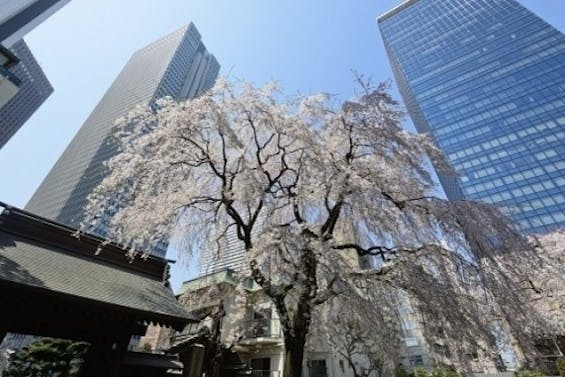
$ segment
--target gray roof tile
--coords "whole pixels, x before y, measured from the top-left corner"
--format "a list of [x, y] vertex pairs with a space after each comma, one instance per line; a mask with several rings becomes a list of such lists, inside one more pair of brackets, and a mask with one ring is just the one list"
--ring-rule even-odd
[[141, 275], [121, 267], [98, 261], [94, 258], [87, 259], [82, 256], [52, 245], [46, 245], [0, 230], [0, 282], [7, 281], [44, 289], [56, 292], [131, 309], [179, 318], [192, 318], [175, 299], [170, 288], [166, 287], [164, 283]]

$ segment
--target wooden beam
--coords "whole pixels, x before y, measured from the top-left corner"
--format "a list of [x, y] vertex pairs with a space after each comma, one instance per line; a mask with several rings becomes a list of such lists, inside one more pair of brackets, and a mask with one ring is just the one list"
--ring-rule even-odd
[[93, 263], [106, 263], [116, 266], [157, 281], [164, 281], [168, 261], [162, 258], [151, 256], [147, 258], [136, 258], [132, 260], [127, 256], [128, 251], [112, 243], [104, 245], [101, 252], [97, 254], [97, 249], [105, 240], [94, 235], [82, 234], [79, 239], [71, 235], [77, 230], [67, 226], [38, 216], [32, 213], [16, 208], [4, 205], [7, 209], [0, 217], [0, 229], [5, 232], [23, 237], [28, 241], [32, 241], [43, 247], [47, 246], [60, 251], [68, 252], [75, 256], [79, 256]]
[[[11, 327], [18, 327], [21, 333], [30, 334], [31, 328], [43, 328], [51, 326], [71, 327], [72, 325], [94, 327], [98, 326], [103, 327], [111, 326], [132, 328], [136, 329], [136, 333], [131, 335], [143, 335], [146, 328], [145, 323], [154, 322], [166, 327], [171, 325], [178, 331], [182, 330], [188, 321], [162, 316], [157, 314], [140, 311], [83, 299], [68, 295], [55, 294], [45, 290], [33, 289], [16, 284], [4, 284], [0, 283], [0, 296], [4, 301], [9, 303], [2, 311], [2, 324]], [[23, 331], [21, 327], [30, 327], [29, 331]]]

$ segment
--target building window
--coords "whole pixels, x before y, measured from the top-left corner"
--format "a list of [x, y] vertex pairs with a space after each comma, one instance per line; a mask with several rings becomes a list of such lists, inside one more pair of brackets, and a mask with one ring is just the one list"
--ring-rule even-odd
[[328, 377], [327, 369], [326, 364], [326, 360], [310, 360], [309, 365], [309, 372], [308, 376], [311, 377]]
[[409, 360], [410, 366], [423, 366], [424, 364], [422, 355], [413, 355], [409, 357]]
[[406, 347], [415, 347], [419, 346], [419, 342], [418, 338], [414, 337], [409, 337], [405, 338]]
[[269, 358], [259, 358], [255, 359], [251, 360], [252, 373], [252, 377], [271, 377], [271, 359]]
[[417, 326], [416, 321], [415, 321], [411, 319], [403, 319], [402, 322], [402, 328], [405, 330], [411, 330], [416, 329]]
[[253, 312], [253, 318], [248, 329], [249, 333], [248, 335], [253, 338], [262, 337], [269, 337], [272, 335], [271, 328], [272, 321], [271, 316], [271, 308], [268, 309], [264, 309]]

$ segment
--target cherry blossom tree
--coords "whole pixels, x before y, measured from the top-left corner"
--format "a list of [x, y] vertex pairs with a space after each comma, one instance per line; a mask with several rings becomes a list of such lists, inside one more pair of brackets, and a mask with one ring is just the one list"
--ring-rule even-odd
[[532, 239], [541, 267], [541, 271], [525, 283], [526, 288], [530, 290], [531, 298], [535, 305], [543, 308], [542, 314], [552, 323], [552, 327], [556, 329], [558, 334], [565, 338], [565, 229], [561, 229]]
[[[354, 377], [369, 377], [373, 376], [388, 377], [395, 376], [400, 362], [400, 347], [401, 333], [399, 308], [401, 304], [400, 295], [389, 287], [372, 286], [370, 290], [361, 289], [344, 291], [317, 309], [314, 316], [309, 343], [317, 341], [330, 347], [346, 363], [344, 367], [350, 370]], [[377, 305], [379, 310], [374, 310]], [[316, 345], [311, 348], [316, 349]]]
[[[514, 231], [499, 212], [487, 205], [463, 201], [453, 203], [440, 199], [427, 168], [429, 158], [438, 166], [448, 167], [430, 139], [404, 131], [400, 124], [401, 113], [383, 85], [362, 84], [359, 96], [338, 106], [334, 97], [324, 94], [287, 98], [272, 84], [258, 88], [249, 84], [233, 84], [222, 78], [210, 92], [185, 103], [163, 98], [150, 106], [140, 106], [117, 123], [116, 140], [122, 151], [108, 162], [108, 176], [91, 196], [83, 231], [106, 223], [110, 228], [109, 239], [129, 248], [134, 256], [137, 250], [147, 250], [174, 232], [183, 235], [176, 246], [186, 254], [222, 252], [220, 245], [231, 234], [235, 234], [245, 251], [250, 275], [270, 299], [279, 316], [284, 337], [284, 377], [301, 376], [305, 346], [315, 308], [361, 285], [401, 291], [410, 297], [424, 317], [430, 338], [440, 336], [456, 340], [454, 348], [492, 347], [492, 320], [504, 319], [528, 357], [533, 358], [529, 340], [532, 331], [550, 331], [524, 293], [521, 283], [539, 269], [534, 248]], [[375, 268], [362, 271], [356, 262], [358, 257], [372, 257]], [[382, 302], [373, 307], [378, 312], [389, 304]]]

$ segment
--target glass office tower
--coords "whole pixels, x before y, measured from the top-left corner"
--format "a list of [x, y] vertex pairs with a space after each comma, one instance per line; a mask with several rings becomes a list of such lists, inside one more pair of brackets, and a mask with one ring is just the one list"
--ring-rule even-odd
[[410, 115], [418, 131], [429, 134], [448, 157], [458, 174], [437, 172], [450, 200], [464, 199], [481, 200], [497, 205], [513, 219], [520, 229], [526, 232], [546, 232], [565, 225], [565, 36], [514, 0], [408, 0], [378, 18], [378, 23], [397, 83]]
[[[133, 54], [128, 62], [32, 197], [24, 209], [73, 227], [78, 227], [83, 219], [88, 196], [101, 182], [106, 174], [105, 162], [117, 153], [117, 146], [112, 141], [112, 131], [115, 120], [125, 115], [138, 104], [149, 103], [167, 95], [179, 100], [195, 97], [213, 86], [220, 67], [214, 56], [208, 53], [195, 26], [191, 24], [154, 42]], [[105, 225], [101, 224], [93, 233], [102, 236], [106, 235]], [[157, 250], [152, 251], [163, 257], [166, 250], [166, 242]]]

